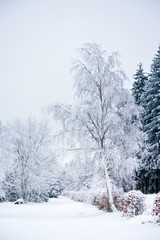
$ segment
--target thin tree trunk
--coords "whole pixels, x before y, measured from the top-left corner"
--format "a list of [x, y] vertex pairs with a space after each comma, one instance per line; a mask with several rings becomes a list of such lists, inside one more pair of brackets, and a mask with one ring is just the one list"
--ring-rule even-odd
[[116, 211], [116, 209], [114, 204], [112, 192], [111, 187], [111, 185], [108, 173], [105, 162], [104, 161], [104, 156], [102, 156], [102, 164], [104, 173], [106, 186], [107, 196], [109, 204], [109, 208], [110, 208], [112, 212], [115, 211]]

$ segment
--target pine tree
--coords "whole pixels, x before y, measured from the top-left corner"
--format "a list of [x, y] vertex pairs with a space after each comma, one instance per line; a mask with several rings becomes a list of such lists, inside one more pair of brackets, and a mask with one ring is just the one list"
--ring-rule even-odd
[[132, 95], [134, 96], [135, 102], [136, 104], [141, 105], [141, 97], [144, 91], [145, 82], [146, 82], [148, 78], [144, 73], [142, 65], [142, 64], [141, 62], [138, 66], [138, 68], [135, 75], [133, 76], [135, 80], [134, 84], [133, 82]]
[[[141, 107], [142, 107], [142, 96], [144, 93], [144, 91], [145, 85], [148, 79], [148, 77], [144, 72], [143, 68], [142, 63], [140, 63], [136, 72], [133, 76], [135, 80], [133, 84], [132, 92], [133, 98], [134, 96], [135, 103]], [[137, 179], [140, 181], [137, 181], [137, 188], [146, 193], [146, 179], [145, 174], [146, 176], [146, 171], [144, 167], [145, 156], [144, 151], [143, 151], [139, 152], [137, 157], [140, 159], [141, 159], [141, 166], [138, 171], [137, 174]], [[143, 108], [140, 109], [142, 110], [140, 116], [141, 114], [142, 129], [143, 127]], [[143, 150], [145, 149], [144, 145], [143, 147]]]
[[145, 131], [148, 137], [147, 141], [148, 145], [148, 155], [144, 163], [144, 168], [147, 173], [146, 175], [148, 178], [148, 192], [156, 192], [160, 191], [160, 46], [153, 60], [153, 62], [151, 66], [151, 72], [149, 76], [148, 80], [145, 85], [144, 92], [141, 99], [142, 100], [142, 104], [144, 108], [144, 115], [143, 117], [144, 133]]

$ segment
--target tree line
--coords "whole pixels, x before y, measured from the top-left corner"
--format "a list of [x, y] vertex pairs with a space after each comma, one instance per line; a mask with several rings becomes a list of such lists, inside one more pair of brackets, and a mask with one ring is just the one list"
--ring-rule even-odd
[[[48, 197], [57, 196], [63, 188], [67, 191], [75, 191], [105, 188], [111, 209], [114, 210], [113, 195], [113, 191], [128, 191], [132, 189], [139, 189], [146, 193], [158, 192], [160, 188], [159, 154], [160, 150], [159, 142], [160, 136], [160, 119], [159, 115], [160, 109], [160, 47], [151, 66], [151, 74], [145, 74], [141, 63], [134, 77], [135, 79], [133, 86], [132, 92], [124, 87], [124, 83], [128, 79], [121, 68], [117, 52], [109, 53], [102, 49], [100, 45], [92, 42], [84, 44], [78, 51], [79, 56], [72, 64], [72, 72], [74, 77], [75, 99], [73, 105], [63, 104], [56, 104], [49, 106], [46, 110], [47, 114], [52, 115], [55, 125], [57, 120], [61, 125], [61, 129], [56, 134], [52, 134], [52, 130], [47, 123], [47, 121], [41, 121], [30, 118], [24, 121], [19, 120], [13, 121], [5, 126], [1, 122], [0, 129], [0, 201], [14, 201], [19, 198], [23, 198], [26, 201], [47, 201]], [[70, 161], [66, 162], [66, 157], [69, 153]], [[61, 165], [60, 158], [65, 159]], [[60, 147], [56, 147], [58, 142]]]
[[160, 47], [159, 47], [151, 65], [151, 69], [149, 74], [146, 74], [143, 69], [142, 63], [139, 64], [136, 74], [134, 75], [135, 81], [133, 85], [132, 91], [136, 104], [142, 108], [141, 117], [142, 126], [142, 130], [146, 135], [147, 137], [143, 151], [146, 153], [140, 156], [141, 160], [141, 164], [140, 169], [138, 173], [139, 181], [138, 188], [145, 193], [154, 193], [160, 191]]

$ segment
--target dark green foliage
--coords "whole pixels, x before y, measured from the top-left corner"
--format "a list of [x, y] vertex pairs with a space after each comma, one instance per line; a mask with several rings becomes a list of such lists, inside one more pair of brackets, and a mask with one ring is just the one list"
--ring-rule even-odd
[[151, 73], [147, 82], [146, 82], [144, 95], [143, 93], [142, 98], [142, 102], [144, 109], [144, 116], [143, 120], [144, 130], [147, 133], [149, 146], [149, 152], [148, 157], [149, 163], [147, 164], [149, 169], [159, 169], [160, 167], [160, 46], [159, 48], [151, 66]]
[[[143, 91], [140, 98], [135, 98], [136, 103], [141, 105], [144, 109], [143, 114], [143, 129], [147, 136], [146, 147], [147, 145], [147, 154], [142, 160], [142, 168], [140, 173], [141, 185], [142, 191], [146, 193], [151, 193], [160, 191], [160, 46], [153, 60], [151, 67], [151, 72], [149, 75], [148, 79], [145, 83], [145, 86], [143, 87]], [[132, 93], [135, 94], [136, 90]], [[138, 94], [133, 96], [139, 96]]]
[[146, 82], [148, 78], [144, 73], [143, 68], [141, 62], [138, 66], [139, 68], [137, 70], [136, 74], [134, 76], [135, 81], [133, 85], [132, 92], [133, 97], [134, 95], [135, 103], [139, 105], [141, 104], [141, 99], [143, 92], [144, 94], [144, 90], [145, 82]]

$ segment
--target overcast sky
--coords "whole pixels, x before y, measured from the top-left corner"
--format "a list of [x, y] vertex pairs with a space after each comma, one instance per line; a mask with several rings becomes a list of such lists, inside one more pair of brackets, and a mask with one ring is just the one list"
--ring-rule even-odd
[[35, 115], [45, 105], [58, 102], [72, 103], [74, 91], [72, 87], [73, 83], [73, 79], [70, 73], [71, 60], [76, 57], [75, 50], [83, 45], [83, 43], [93, 40], [98, 43], [109, 52], [118, 50], [121, 55], [121, 60], [123, 69], [132, 83], [132, 77], [136, 70], [139, 62], [143, 63], [145, 71], [150, 71], [150, 65], [160, 43], [160, 0], [36, 0], [0, 0], [0, 110], [0, 118], [3, 122], [18, 117], [26, 117], [30, 114]]

